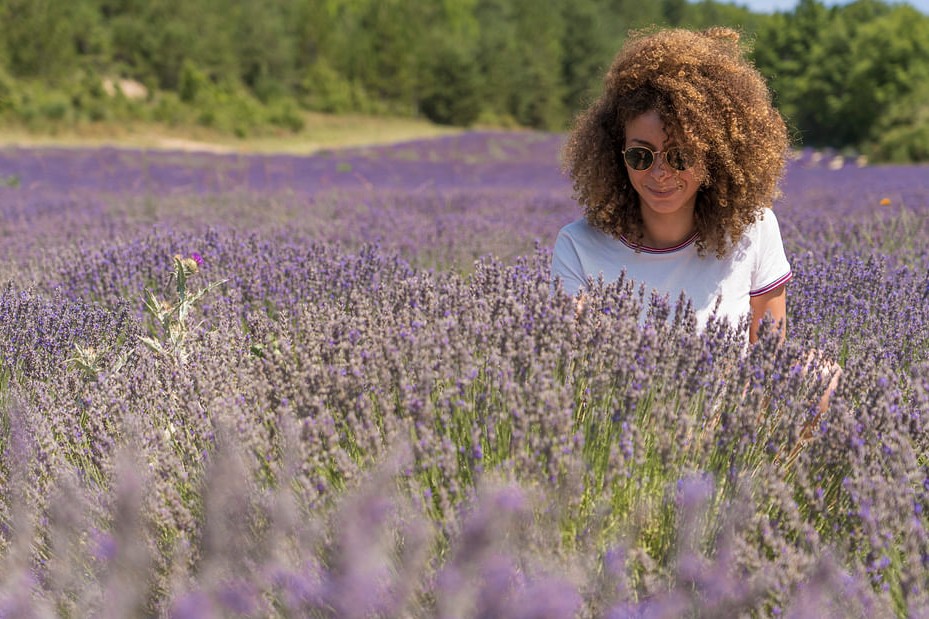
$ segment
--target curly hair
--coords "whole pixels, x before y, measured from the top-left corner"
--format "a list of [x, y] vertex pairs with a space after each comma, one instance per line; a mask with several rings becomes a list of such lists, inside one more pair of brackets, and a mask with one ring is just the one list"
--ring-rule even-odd
[[721, 258], [774, 200], [790, 147], [785, 123], [775, 108], [763, 77], [743, 55], [737, 31], [719, 27], [697, 32], [680, 29], [631, 33], [606, 75], [602, 94], [587, 110], [579, 115], [564, 149], [564, 168], [572, 179], [575, 196], [590, 224], [616, 237], [624, 236], [641, 245], [644, 229], [638, 195], [631, 183], [620, 152], [625, 146], [625, 123], [654, 109], [660, 117], [670, 138], [691, 151], [702, 164], [703, 175], [695, 207], [698, 252], [703, 256], [709, 248]]

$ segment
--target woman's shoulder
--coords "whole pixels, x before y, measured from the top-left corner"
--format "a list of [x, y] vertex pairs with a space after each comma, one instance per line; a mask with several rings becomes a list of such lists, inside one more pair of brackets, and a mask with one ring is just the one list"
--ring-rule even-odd
[[594, 226], [584, 217], [581, 217], [562, 227], [559, 233], [559, 237], [567, 237], [577, 242], [600, 242], [613, 238], [601, 229]]
[[775, 235], [780, 236], [779, 224], [776, 216], [773, 210], [768, 207], [764, 207], [753, 223], [748, 226], [744, 233], [744, 236], [753, 239], [766, 238]]
[[561, 227], [561, 231], [570, 234], [588, 234], [593, 231], [597, 231], [597, 229], [589, 223], [586, 217], [580, 217]]
[[735, 252], [737, 259], [748, 260], [756, 265], [773, 261], [778, 265], [787, 264], [787, 260], [783, 241], [776, 214], [769, 208], [765, 208], [755, 221], [746, 230]]
[[739, 238], [733, 242], [727, 254], [728, 259], [740, 262], [747, 260], [752, 261], [756, 260], [758, 255], [764, 254], [775, 248], [784, 246], [777, 217], [772, 209], [765, 207], [757, 216], [754, 221], [746, 227]]
[[624, 243], [616, 237], [591, 224], [587, 219], [582, 217], [564, 226], [558, 234], [555, 245], [555, 254], [561, 254], [568, 252], [589, 261], [597, 262], [613, 262], [624, 259], [629, 251]]

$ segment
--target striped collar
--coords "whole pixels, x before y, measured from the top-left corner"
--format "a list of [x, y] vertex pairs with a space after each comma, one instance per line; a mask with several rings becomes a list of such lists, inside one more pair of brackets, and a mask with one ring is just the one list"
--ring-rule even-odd
[[675, 252], [685, 248], [694, 243], [698, 235], [696, 231], [692, 235], [677, 245], [665, 248], [654, 248], [644, 245], [637, 245], [622, 235], [618, 238], [622, 243], [631, 249], [640, 251], [644, 253], [655, 254], [666, 254]]

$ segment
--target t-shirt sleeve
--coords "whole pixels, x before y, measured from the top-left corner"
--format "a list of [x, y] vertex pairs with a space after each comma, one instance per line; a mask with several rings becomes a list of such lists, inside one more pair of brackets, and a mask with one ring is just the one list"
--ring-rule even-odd
[[566, 229], [562, 229], [557, 236], [553, 252], [551, 269], [552, 285], [553, 293], [556, 288], [558, 281], [562, 282], [563, 290], [570, 295], [577, 295], [579, 291], [585, 287], [587, 279], [574, 241]]
[[755, 255], [755, 267], [752, 274], [750, 296], [759, 296], [770, 292], [787, 283], [792, 277], [792, 270], [786, 255], [776, 216], [772, 210], [766, 209], [762, 218], [757, 222], [756, 239], [758, 250]]

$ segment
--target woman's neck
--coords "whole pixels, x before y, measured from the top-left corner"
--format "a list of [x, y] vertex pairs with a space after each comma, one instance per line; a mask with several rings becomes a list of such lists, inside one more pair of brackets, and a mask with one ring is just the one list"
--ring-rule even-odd
[[643, 237], [642, 241], [645, 246], [660, 249], [677, 246], [691, 237], [694, 233], [696, 228], [692, 211], [687, 217], [679, 212], [670, 217], [657, 216], [652, 213], [643, 213]]

